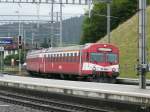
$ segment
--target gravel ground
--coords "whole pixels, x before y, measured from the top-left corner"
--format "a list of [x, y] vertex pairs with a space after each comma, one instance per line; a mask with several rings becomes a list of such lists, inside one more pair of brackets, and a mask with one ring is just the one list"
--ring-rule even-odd
[[11, 104], [0, 101], [0, 112], [46, 112], [48, 111], [44, 111], [28, 108], [30, 107], [26, 107], [18, 105]]

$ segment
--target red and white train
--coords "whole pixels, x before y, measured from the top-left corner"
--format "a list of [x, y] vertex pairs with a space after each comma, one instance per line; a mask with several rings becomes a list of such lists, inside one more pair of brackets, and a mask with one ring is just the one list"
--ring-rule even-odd
[[114, 81], [119, 74], [119, 50], [116, 46], [109, 44], [93, 43], [88, 44], [75, 46], [63, 47], [49, 48], [40, 50], [36, 50], [28, 52], [26, 59], [27, 64], [26, 68], [29, 73], [43, 74], [44, 75], [45, 74], [53, 76], [55, 75], [59, 76], [63, 78], [68, 78], [68, 77], [72, 78], [76, 78], [85, 79], [93, 81], [100, 81], [107, 82]]

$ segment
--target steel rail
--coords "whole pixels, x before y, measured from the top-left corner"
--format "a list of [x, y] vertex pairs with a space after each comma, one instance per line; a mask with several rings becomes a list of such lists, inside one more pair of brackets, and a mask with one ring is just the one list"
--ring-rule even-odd
[[35, 107], [42, 110], [50, 110], [62, 112], [86, 112], [84, 111], [89, 112], [114, 112], [109, 110], [104, 109], [100, 109], [93, 107], [83, 106], [75, 104], [66, 103], [58, 101], [50, 100], [39, 98], [28, 96], [17, 94], [5, 91], [0, 91], [0, 99], [4, 100], [5, 101], [12, 102], [22, 105], [20, 104], [31, 107]]
[[[120, 84], [133, 85], [138, 85], [139, 83], [139, 79], [129, 78], [117, 78], [117, 83]], [[147, 86], [150, 86], [150, 80], [147, 80], [146, 83]]]

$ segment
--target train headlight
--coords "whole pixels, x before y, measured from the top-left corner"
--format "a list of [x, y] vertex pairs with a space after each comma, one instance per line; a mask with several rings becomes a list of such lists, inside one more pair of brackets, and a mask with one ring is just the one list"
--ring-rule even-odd
[[112, 68], [112, 71], [115, 72], [116, 72], [116, 68]]
[[96, 67], [95, 66], [91, 69], [94, 71], [96, 71]]

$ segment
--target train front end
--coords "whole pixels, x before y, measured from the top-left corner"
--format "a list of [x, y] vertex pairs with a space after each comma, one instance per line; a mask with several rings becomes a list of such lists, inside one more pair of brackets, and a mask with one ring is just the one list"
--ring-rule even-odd
[[83, 60], [82, 72], [85, 74], [88, 74], [88, 76], [90, 79], [91, 80], [103, 82], [115, 82], [117, 76], [118, 78], [119, 74], [119, 50], [116, 46], [109, 44], [92, 44], [85, 48], [83, 58], [84, 56], [85, 60]]

